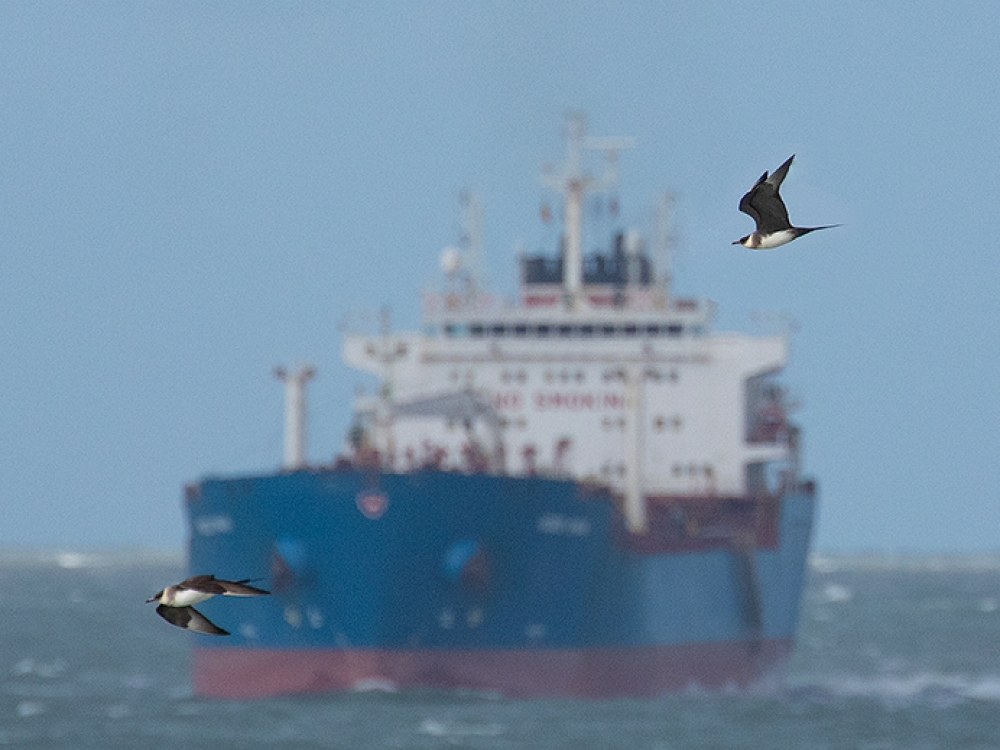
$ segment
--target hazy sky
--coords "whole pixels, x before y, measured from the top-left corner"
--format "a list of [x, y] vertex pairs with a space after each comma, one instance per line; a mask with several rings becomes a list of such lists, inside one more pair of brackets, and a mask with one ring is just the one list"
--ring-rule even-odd
[[[715, 299], [720, 329], [750, 329], [754, 310], [783, 310], [799, 324], [786, 377], [801, 405], [806, 467], [822, 490], [816, 547], [826, 550], [972, 551], [1000, 549], [1000, 54], [1000, 4], [985, 2], [604, 2], [245, 3], [29, 2], [0, 5], [0, 545], [182, 545], [181, 486], [208, 473], [269, 471], [281, 462], [282, 388], [270, 373], [276, 364], [313, 361], [310, 457], [328, 460], [342, 444], [357, 376], [340, 363], [339, 321], [348, 313], [389, 304], [398, 329], [418, 325], [418, 289], [435, 280], [441, 248], [456, 241], [459, 191], [474, 188], [483, 206], [485, 263], [494, 291], [515, 292], [515, 243], [536, 249], [545, 235], [538, 221], [540, 164], [562, 155], [561, 120], [568, 109], [584, 110], [593, 135], [635, 135], [639, 146], [621, 157], [623, 219], [641, 225], [663, 189], [677, 192], [676, 292]], [[736, 204], [754, 178], [798, 154], [783, 191], [796, 224], [845, 223], [770, 252], [752, 253], [730, 243], [753, 228]]]

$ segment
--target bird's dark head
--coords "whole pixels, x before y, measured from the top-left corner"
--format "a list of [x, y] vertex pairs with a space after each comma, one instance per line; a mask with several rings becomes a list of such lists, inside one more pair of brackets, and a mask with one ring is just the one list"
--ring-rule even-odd
[[146, 600], [146, 603], [159, 602], [165, 590], [161, 590], [155, 594], [150, 598]]
[[750, 249], [759, 249], [762, 245], [762, 234], [758, 231], [754, 231], [731, 244], [738, 244]]

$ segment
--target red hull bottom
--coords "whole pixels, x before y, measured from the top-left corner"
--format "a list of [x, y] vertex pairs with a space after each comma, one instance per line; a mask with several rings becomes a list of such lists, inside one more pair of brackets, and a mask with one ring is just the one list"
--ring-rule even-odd
[[375, 649], [193, 649], [193, 688], [197, 694], [222, 698], [248, 698], [297, 693], [356, 689], [370, 684], [403, 688], [419, 686], [496, 691], [511, 697], [568, 696], [591, 698], [619, 696], [647, 696], [698, 688], [714, 690], [767, 684], [791, 657], [791, 638], [659, 646], [579, 649], [537, 649], [481, 651], [435, 650], [400, 651]]

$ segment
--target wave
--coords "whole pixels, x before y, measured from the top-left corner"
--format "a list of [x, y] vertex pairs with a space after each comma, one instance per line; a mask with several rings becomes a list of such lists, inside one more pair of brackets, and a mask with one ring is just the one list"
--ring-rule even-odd
[[500, 724], [495, 722], [483, 723], [473, 723], [449, 720], [439, 720], [431, 718], [426, 718], [421, 723], [418, 729], [420, 733], [432, 736], [452, 739], [456, 738], [479, 737], [497, 737], [505, 733], [505, 728]]
[[9, 548], [0, 550], [0, 566], [11, 567], [56, 567], [66, 569], [155, 565], [182, 565], [185, 559], [183, 550], [170, 550], [146, 548], [117, 548], [86, 550], [77, 550], [57, 548]]
[[821, 574], [849, 571], [899, 571], [922, 572], [965, 572], [1000, 571], [1000, 553], [928, 554], [895, 553], [883, 552], [868, 552], [866, 553], [816, 553], [810, 556], [809, 565], [813, 572]]
[[867, 699], [898, 706], [921, 705], [946, 707], [967, 701], [976, 701], [1000, 703], [1000, 675], [952, 675], [929, 672], [906, 675], [835, 675], [812, 682], [808, 680], [789, 681], [783, 692], [784, 697], [796, 701], [821, 704], [847, 699]]

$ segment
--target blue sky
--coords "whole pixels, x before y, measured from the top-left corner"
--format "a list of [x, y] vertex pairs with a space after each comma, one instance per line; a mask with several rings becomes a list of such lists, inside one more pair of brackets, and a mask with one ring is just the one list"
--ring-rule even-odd
[[[584, 110], [592, 134], [636, 136], [639, 147], [622, 155], [622, 216], [641, 223], [661, 189], [676, 191], [679, 240], [674, 268], [678, 294], [704, 294], [719, 303], [719, 328], [749, 328], [754, 310], [781, 310], [799, 324], [786, 379], [802, 403], [806, 468], [819, 478], [822, 502], [816, 539], [819, 549], [957, 552], [1000, 549], [1000, 334], [1000, 205], [1000, 6], [986, 2], [697, 3], [634, 2], [208, 3], [14, 2], [0, 8], [0, 546], [179, 546], [184, 542], [181, 485], [209, 473], [271, 470], [280, 462], [282, 393], [270, 370], [279, 363], [313, 362], [310, 457], [326, 461], [341, 446], [357, 376], [341, 364], [337, 323], [350, 312], [388, 304], [399, 329], [418, 324], [418, 289], [435, 280], [440, 249], [455, 242], [460, 190], [475, 189], [484, 211], [485, 265], [495, 291], [514, 292], [514, 243], [540, 243], [538, 167], [561, 154], [560, 124], [567, 109]], [[782, 190], [796, 224], [845, 223], [769, 252], [755, 254], [729, 244], [752, 227], [735, 206], [754, 179], [795, 152], [798, 157]]]

